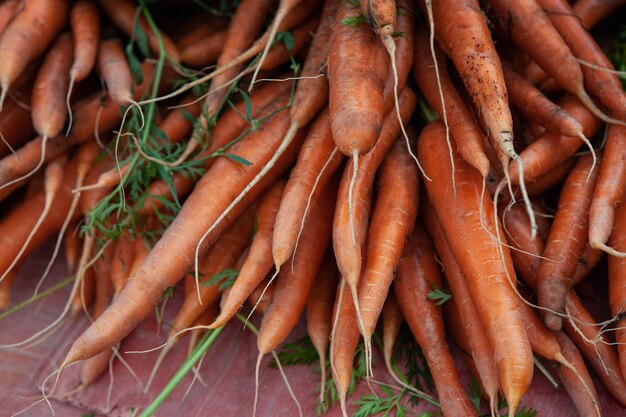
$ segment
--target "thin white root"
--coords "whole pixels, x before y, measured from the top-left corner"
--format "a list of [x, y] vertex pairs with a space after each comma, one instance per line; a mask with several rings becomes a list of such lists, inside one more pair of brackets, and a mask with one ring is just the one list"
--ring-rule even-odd
[[264, 48], [261, 56], [257, 64], [255, 69], [249, 86], [248, 91], [251, 92], [256, 81], [257, 76], [270, 49], [277, 34], [280, 24], [291, 9], [284, 7], [280, 7], [276, 14], [272, 23], [268, 39]]
[[609, 116], [596, 106], [592, 99], [588, 96], [586, 92], [581, 91], [577, 96], [582, 102], [588, 110], [589, 110], [597, 117], [601, 120], [605, 122], [610, 124], [614, 124], [622, 126], [626, 126], [626, 122], [618, 119], [613, 118]]
[[391, 363], [390, 358], [385, 357], [385, 361], [387, 369], [392, 378], [403, 388], [411, 392], [415, 396], [424, 400], [436, 406], [436, 407], [440, 407], [440, 403], [435, 400], [432, 396], [423, 391], [418, 389], [402, 380], [393, 367]]
[[522, 194], [522, 198], [524, 202], [529, 219], [531, 227], [531, 239], [535, 239], [537, 234], [538, 227], [536, 221], [532, 204], [528, 195], [524, 179], [524, 167], [522, 159], [518, 155], [514, 160], [518, 163], [518, 176], [519, 188]]
[[163, 361], [167, 355], [171, 350], [175, 344], [177, 339], [172, 340], [167, 342], [165, 346], [161, 351], [152, 369], [148, 379], [143, 390], [144, 393], [148, 393], [149, 390]]
[[26, 179], [35, 174], [43, 165], [45, 161], [46, 147], [48, 138], [46, 134], [42, 138], [42, 148], [40, 160], [37, 164], [31, 171], [24, 175], [20, 177], [7, 182], [0, 186], [0, 190], [4, 189], [10, 186]]
[[5, 138], [1, 131], [0, 134], [0, 139], [4, 144], [10, 151], [13, 155], [17, 155], [15, 150]]
[[624, 252], [617, 251], [617, 250], [603, 243], [599, 242], [594, 242], [592, 245], [593, 247], [601, 250], [609, 254], [610, 255], [621, 258], [626, 258], [626, 253]]
[[578, 136], [584, 143], [589, 149], [592, 155], [593, 161], [591, 168], [589, 171], [586, 181], [588, 182], [590, 180], [592, 173], [596, 166], [597, 162], [597, 156], [595, 150], [592, 145], [588, 138], [586, 138], [586, 137], [582, 131], [580, 131]]
[[555, 379], [548, 371], [542, 363], [538, 360], [536, 356], [533, 355], [533, 361], [535, 365], [539, 370], [553, 386], [554, 388], [558, 388], [559, 386], [558, 382]]
[[577, 60], [579, 64], [593, 69], [610, 73], [618, 75], [620, 77], [626, 78], [626, 71], [622, 71], [609, 68], [597, 65], [581, 59], [577, 58]]
[[263, 353], [259, 352], [259, 355], [257, 359], [255, 370], [255, 391], [253, 408], [253, 412], [252, 417], [256, 417], [258, 403], [259, 389], [259, 381], [260, 367], [263, 356]]
[[[200, 249], [204, 241], [207, 237], [223, 220], [233, 209], [249, 192], [253, 187], [261, 181], [265, 176], [275, 165], [278, 160], [284, 153], [292, 142], [296, 135], [298, 128], [295, 124], [291, 124], [283, 139], [283, 140], [270, 159], [243, 190], [229, 205], [220, 215], [203, 235], [196, 246], [194, 257], [194, 275], [197, 286], [199, 282], [199, 261]], [[198, 299], [199, 295], [199, 286], [198, 289]]]
[[66, 106], [68, 113], [68, 126], [65, 134], [66, 138], [69, 134], [71, 130], [73, 123], [73, 115], [70, 101], [75, 81], [75, 74], [71, 73], [68, 90], [66, 97]]
[[272, 354], [283, 379], [285, 383], [287, 389], [290, 395], [297, 406], [298, 410], [299, 417], [303, 417], [301, 406], [290, 384], [282, 366], [278, 356], [273, 350]]
[[356, 234], [354, 224], [354, 211], [353, 192], [356, 181], [358, 170], [358, 152], [355, 150], [352, 155], [353, 169], [352, 173], [352, 177], [349, 185], [348, 198], [349, 223], [351, 234], [352, 245], [356, 247]]
[[319, 400], [320, 404], [324, 404], [325, 402], [325, 395], [326, 373], [326, 352], [324, 351], [318, 351], [318, 354], [320, 358], [320, 368], [321, 374], [320, 391], [320, 395]]
[[264, 288], [260, 296], [249, 314], [246, 318], [246, 322], [244, 324], [244, 328], [250, 320], [251, 317], [254, 312], [263, 298], [266, 292], [278, 275], [280, 271], [280, 267], [276, 267], [276, 270]]

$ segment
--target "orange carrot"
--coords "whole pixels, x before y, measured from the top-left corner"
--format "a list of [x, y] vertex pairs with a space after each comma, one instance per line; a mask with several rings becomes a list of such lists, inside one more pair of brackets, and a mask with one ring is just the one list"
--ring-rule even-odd
[[558, 207], [543, 255], [538, 277], [539, 281], [537, 293], [539, 306], [543, 307], [542, 313], [546, 325], [550, 330], [557, 331], [561, 329], [563, 319], [558, 314], [563, 312], [567, 291], [570, 285], [570, 280], [575, 271], [579, 258], [585, 248], [589, 225], [587, 216], [598, 175], [598, 169], [591, 170], [594, 163], [592, 155], [587, 154], [580, 159], [566, 180], [560, 195]]
[[359, 294], [359, 306], [363, 322], [362, 332], [366, 344], [371, 347], [371, 338], [373, 334], [394, 276], [394, 272], [400, 260], [406, 239], [411, 233], [417, 217], [419, 202], [418, 198], [420, 185], [418, 171], [403, 141], [397, 141], [380, 167], [378, 174], [378, 192], [368, 233], [368, 243], [365, 267], [361, 281], [361, 290]]
[[181, 50], [180, 59], [182, 63], [194, 67], [202, 67], [214, 63], [219, 56], [227, 36], [227, 30], [221, 30], [211, 34]]
[[383, 327], [383, 354], [388, 371], [393, 374], [394, 372], [391, 360], [392, 360], [393, 350], [404, 319], [403, 315], [394, 292], [390, 291], [386, 300], [382, 311]]
[[[248, 166], [227, 158], [220, 158], [202, 178], [186, 201], [177, 217], [154, 247], [141, 266], [131, 278], [110, 309], [91, 325], [74, 343], [65, 361], [66, 365], [94, 355], [118, 342], [149, 314], [165, 288], [172, 286], [181, 279], [184, 273], [193, 266], [195, 257], [205, 252], [232, 220], [242, 213], [255, 198], [272, 184], [293, 160], [302, 138], [298, 138], [271, 172], [255, 187], [245, 197], [218, 227], [206, 234], [207, 228], [219, 217], [234, 195], [238, 195], [265, 162], [271, 157], [278, 145], [278, 137], [287, 129], [288, 117], [287, 112], [280, 112], [230, 149], [229, 152], [254, 163]], [[161, 271], [157, 280], [153, 273], [154, 267]], [[285, 104], [286, 96], [277, 100]]]
[[572, 6], [574, 13], [580, 18], [583, 25], [587, 30], [591, 30], [599, 21], [608, 16], [618, 9], [626, 4], [625, 0], [577, 0]]
[[613, 228], [616, 207], [621, 205], [626, 194], [626, 158], [626, 126], [609, 125], [604, 151], [604, 159], [601, 166], [598, 180], [593, 196], [589, 213], [589, 243], [593, 248], [603, 250], [615, 256], [626, 256], [626, 254], [617, 252], [606, 245]]
[[527, 181], [527, 191], [530, 196], [535, 196], [540, 194], [547, 189], [562, 183], [574, 166], [576, 161], [575, 158], [570, 158], [545, 174], [535, 180]]
[[568, 392], [580, 416], [588, 416], [599, 415], [599, 403], [597, 393], [582, 356], [573, 343], [563, 332], [555, 332], [555, 336], [560, 346], [563, 357], [576, 369], [576, 373], [566, 366], [559, 366], [558, 371], [559, 377], [565, 388]]
[[447, 416], [477, 416], [476, 411], [466, 394], [461, 384], [451, 355], [446, 342], [442, 315], [434, 301], [429, 300], [428, 295], [433, 288], [441, 288], [441, 283], [435, 258], [434, 251], [422, 226], [417, 224], [414, 231], [407, 241], [394, 284], [394, 291], [403, 314], [424, 354], [429, 367], [432, 371], [433, 379], [438, 393], [443, 415]]
[[395, 0], [366, 0], [360, 2], [361, 10], [363, 11], [367, 10], [366, 17], [371, 23], [376, 33], [389, 36], [396, 32], [395, 26], [397, 17], [396, 2]]
[[[128, 36], [134, 36], [134, 28], [137, 21], [146, 37], [150, 51], [157, 56], [160, 54], [160, 43], [156, 34], [152, 29], [142, 14], [138, 14], [137, 7], [133, 1], [127, 0], [98, 0], [100, 6], [117, 27]], [[168, 58], [175, 62], [179, 62], [179, 53], [174, 42], [170, 39], [168, 35], [161, 31], [160, 34], [163, 44], [164, 51]]]
[[43, 53], [65, 24], [67, 16], [68, 1], [64, 0], [35, 0], [24, 3], [24, 8], [8, 25], [0, 37], [0, 55], [2, 59], [0, 63], [0, 109], [1, 109], [9, 89], [29, 63]]
[[[612, 314], [620, 319], [616, 324], [617, 329], [615, 333], [619, 356], [622, 375], [626, 375], [626, 340], [626, 320], [618, 316], [626, 310], [626, 298], [624, 289], [626, 286], [626, 259], [609, 255], [608, 259], [609, 277], [609, 302]], [[610, 240], [610, 246], [622, 252], [626, 251], [626, 236], [623, 231], [626, 231], [626, 206], [621, 206], [617, 213], [613, 230]]]
[[[531, 381], [533, 367], [531, 350], [519, 309], [519, 300], [513, 287], [515, 277], [509, 250], [491, 236], [498, 236], [498, 240], [505, 241], [500, 225], [494, 222], [493, 216], [494, 208], [490, 199], [481, 193], [482, 183], [480, 174], [455, 155], [457, 183], [455, 205], [448, 204], [454, 199], [448, 150], [443, 139], [446, 130], [441, 122], [429, 124], [423, 131], [418, 142], [418, 153], [426, 171], [433, 180], [425, 182], [428, 195], [435, 209], [451, 249], [468, 282], [471, 294], [494, 351], [501, 385], [510, 407], [509, 414], [513, 415]], [[506, 328], [507, 335], [503, 338], [501, 331]]]
[[318, 273], [315, 284], [312, 287], [307, 302], [307, 332], [318, 354], [320, 362], [321, 377], [320, 386], [320, 403], [324, 403], [325, 398], [326, 364], [326, 357], [331, 334], [333, 303], [338, 281], [338, 272], [332, 251], [328, 251]]
[[597, 249], [592, 248], [588, 243], [583, 250], [579, 259], [574, 273], [571, 278], [571, 285], [574, 286], [578, 284], [589, 275], [589, 274], [599, 263], [602, 258], [603, 252]]
[[[388, 61], [382, 45], [366, 23], [361, 23], [354, 27], [346, 23], [345, 19], [353, 18], [358, 12], [358, 8], [347, 2], [342, 2], [337, 13], [330, 41], [328, 60], [328, 73], [330, 81], [329, 105], [333, 138], [338, 149], [345, 155], [354, 159], [356, 164], [358, 156], [368, 153], [375, 144], [382, 127], [384, 108], [382, 93], [387, 75], [387, 66], [380, 64]], [[372, 62], [378, 63], [372, 68]]]
[[[439, 73], [439, 83], [446, 107], [446, 116], [450, 129], [450, 133], [456, 144], [458, 151], [465, 160], [479, 171], [484, 178], [488, 175], [490, 165], [484, 150], [482, 133], [475, 121], [473, 114], [467, 107], [452, 82], [446, 69], [445, 58], [438, 47], [435, 51]], [[433, 59], [429, 52], [427, 31], [422, 28], [417, 31], [415, 56], [413, 72], [415, 78], [428, 103], [439, 115], [443, 116], [442, 106]]]
[[273, 264], [271, 255], [272, 235], [274, 228], [274, 222], [285, 186], [285, 180], [279, 180], [265, 193], [260, 202], [257, 215], [258, 221], [257, 230], [253, 239], [248, 256], [241, 267], [240, 272], [224, 303], [220, 308], [220, 314], [210, 328], [217, 328], [222, 326], [235, 315], [245, 301], [259, 285], [272, 268]]
[[0, 158], [18, 149], [25, 142], [32, 137], [34, 130], [31, 121], [31, 113], [29, 109], [23, 107], [14, 99], [9, 97], [0, 113]]
[[75, 82], [79, 82], [86, 78], [92, 70], [95, 64], [100, 40], [100, 18], [98, 10], [93, 2], [86, 0], [80, 0], [72, 5], [70, 12], [70, 24], [74, 41], [74, 60], [70, 72], [70, 86]]
[[165, 135], [170, 143], [177, 143], [182, 141], [188, 137], [193, 128], [193, 122], [200, 114], [201, 108], [201, 104], [193, 94], [189, 94], [180, 101], [177, 108], [171, 110], [158, 125], [158, 127]]
[[0, 3], [0, 36], [12, 19], [18, 14], [20, 10], [23, 6], [23, 2], [20, 0], [8, 0]]
[[493, 353], [493, 349], [490, 345], [484, 326], [481, 322], [480, 316], [470, 295], [468, 284], [450, 248], [433, 207], [427, 200], [422, 206], [422, 217], [442, 264], [446, 279], [452, 291], [455, 308], [463, 319], [460, 321], [462, 333], [461, 338], [467, 341], [468, 348], [467, 353], [472, 356], [482, 386], [490, 401], [490, 409], [495, 410], [499, 386], [497, 372]]
[[[413, 7], [412, 2], [408, 0], [399, 0], [396, 5], [397, 7], [397, 14], [396, 29], [390, 35], [380, 35], [384, 42], [393, 42], [395, 51], [394, 57], [395, 63], [395, 69], [391, 62], [388, 71], [389, 75], [383, 90], [383, 96], [385, 103], [385, 109], [391, 108], [395, 100], [395, 93], [403, 90], [413, 67], [415, 49], [415, 27]], [[397, 75], [397, 81], [394, 75], [394, 70]]]
[[272, 254], [275, 265], [284, 265], [291, 256], [297, 244], [299, 232], [308, 213], [308, 208], [316, 203], [321, 193], [334, 173], [339, 168], [344, 156], [336, 150], [330, 129], [330, 122], [328, 110], [324, 110], [317, 118], [307, 133], [307, 137], [301, 149], [296, 163], [289, 177], [276, 217], [272, 240]]
[[[547, 131], [519, 154], [523, 163], [524, 176], [527, 181], [533, 181], [538, 179], [574, 155], [579, 148], [583, 145], [583, 141], [577, 137], [566, 136]], [[574, 116], [581, 124], [586, 137], [592, 137], [600, 127], [600, 122], [577, 99], [570, 95], [565, 95], [560, 104], [561, 108]], [[514, 162], [510, 168], [510, 175], [513, 183], [517, 183], [516, 179], [520, 168], [518, 164]]]
[[272, 301], [267, 311], [264, 315], [257, 339], [257, 345], [260, 355], [267, 354], [276, 348], [284, 340], [299, 321], [301, 313], [304, 309], [313, 283], [318, 273], [327, 248], [330, 242], [334, 204], [334, 197], [337, 191], [338, 178], [334, 178], [326, 187], [317, 203], [313, 208], [304, 228], [299, 252], [294, 255], [292, 267], [281, 270], [279, 274]]
[[129, 277], [130, 269], [134, 256], [134, 246], [133, 241], [128, 234], [123, 234], [119, 239], [117, 244], [115, 253], [111, 261], [111, 268], [110, 277], [114, 290], [114, 295], [117, 297], [124, 287]]
[[97, 69], [100, 75], [104, 80], [107, 87], [108, 94], [114, 102], [121, 106], [128, 105], [132, 100], [132, 77], [129, 65], [126, 59], [125, 52], [119, 41], [114, 39], [102, 41], [100, 46], [97, 65]]
[[271, 277], [268, 277], [259, 284], [253, 291], [247, 299], [248, 305], [260, 314], [264, 315], [271, 304], [276, 286], [276, 281], [271, 281]]
[[[605, 68], [614, 69], [612, 64], [590, 34], [584, 28], [569, 4], [563, 0], [537, 0], [538, 4], [545, 10], [550, 20], [575, 57], [588, 63]], [[616, 74], [608, 71], [598, 70], [582, 64], [582, 70], [586, 89], [601, 101], [623, 125], [626, 118], [626, 95]], [[556, 71], [561, 71], [559, 66]]]
[[505, 63], [503, 67], [510, 102], [516, 109], [522, 113], [526, 120], [539, 124], [549, 131], [558, 133], [567, 136], [580, 136], [582, 133], [582, 125], [571, 115], [545, 97], [541, 92], [522, 76], [515, 71], [510, 65]]

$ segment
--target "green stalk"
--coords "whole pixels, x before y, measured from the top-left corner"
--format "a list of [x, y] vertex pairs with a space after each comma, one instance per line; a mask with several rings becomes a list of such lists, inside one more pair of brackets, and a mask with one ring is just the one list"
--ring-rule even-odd
[[196, 363], [208, 349], [219, 335], [223, 329], [223, 327], [211, 331], [207, 331], [203, 337], [198, 347], [194, 350], [192, 354], [182, 365], [175, 375], [152, 403], [142, 413], [139, 417], [150, 417], [163, 402], [171, 393]]

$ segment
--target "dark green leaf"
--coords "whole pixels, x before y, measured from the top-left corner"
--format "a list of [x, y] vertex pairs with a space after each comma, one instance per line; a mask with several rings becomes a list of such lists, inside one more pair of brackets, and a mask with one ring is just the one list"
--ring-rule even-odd
[[204, 287], [220, 284], [219, 290], [222, 290], [229, 287], [233, 285], [235, 280], [239, 273], [239, 270], [233, 269], [225, 269], [220, 272], [214, 275], [201, 285]]
[[130, 69], [133, 76], [136, 84], [141, 84], [143, 81], [143, 75], [140, 61], [138, 59], [134, 53], [132, 46], [132, 44], [128, 44], [126, 48], [126, 54], [129, 64]]
[[365, 18], [362, 14], [358, 14], [358, 15], [350, 17], [344, 18], [341, 22], [343, 25], [351, 27], [356, 27], [367, 22]]
[[428, 293], [427, 298], [430, 300], [437, 301], [436, 305], [439, 306], [446, 302], [447, 301], [452, 298], [452, 294], [449, 292], [440, 288], [437, 288]]
[[234, 161], [243, 165], [248, 166], [252, 165], [252, 163], [244, 158], [237, 155], [228, 153], [225, 153], [222, 155]]
[[294, 36], [292, 32], [286, 31], [283, 36], [282, 39], [283, 42], [288, 51], [293, 52], [294, 46]]
[[150, 52], [146, 34], [141, 25], [136, 23], [133, 29], [133, 33], [140, 51], [144, 57], [150, 57]]
[[[282, 366], [297, 365], [310, 365], [319, 359], [319, 356], [310, 338], [306, 336], [292, 343], [284, 345], [278, 354], [277, 354]], [[276, 368], [277, 366], [275, 361], [273, 358], [269, 364], [270, 368]]]

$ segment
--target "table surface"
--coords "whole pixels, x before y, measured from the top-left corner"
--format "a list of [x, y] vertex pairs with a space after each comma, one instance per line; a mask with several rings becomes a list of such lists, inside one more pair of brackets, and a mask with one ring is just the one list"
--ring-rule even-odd
[[[230, 417], [251, 415], [254, 396], [254, 369], [257, 353], [254, 335], [237, 321], [228, 325], [209, 350], [200, 368], [201, 381], [196, 381], [188, 391], [193, 375], [188, 375], [156, 412], [154, 416], [209, 416]], [[36, 417], [51, 416], [53, 407], [56, 417], [82, 417], [86, 415], [97, 417], [131, 416], [148, 405], [176, 371], [187, 354], [187, 340], [183, 339], [164, 362], [149, 393], [145, 394], [126, 367], [118, 360], [114, 360], [110, 375], [104, 375], [94, 384], [76, 393], [66, 395], [78, 385], [78, 366], [70, 367], [62, 376], [50, 404], [40, 402], [20, 415]], [[61, 362], [71, 343], [88, 324], [88, 319], [83, 316], [64, 320], [60, 327], [39, 345], [0, 349], [0, 416], [7, 416], [24, 409], [40, 398], [42, 382]], [[67, 287], [0, 321], [0, 344], [5, 345], [23, 340], [53, 321], [60, 313], [69, 291]], [[268, 367], [269, 358], [265, 358], [261, 368], [259, 401], [257, 417], [277, 417], [298, 416], [297, 408], [287, 391], [279, 372]], [[540, 372], [536, 372], [532, 386], [522, 403], [539, 411], [539, 416], [554, 417], [575, 417], [576, 412], [564, 389], [553, 387]], [[294, 389], [305, 416], [314, 416], [318, 378], [313, 366], [291, 366], [286, 368], [287, 377]], [[50, 244], [38, 250], [25, 264], [13, 285], [12, 299], [14, 304], [29, 297], [50, 256], [51, 248]], [[163, 343], [166, 330], [157, 335], [157, 324], [154, 315], [148, 319], [121, 344], [121, 352], [150, 349]], [[129, 367], [145, 382], [159, 353], [123, 354]], [[610, 396], [595, 376], [603, 416], [626, 416], [626, 408], [621, 406]], [[66, 265], [61, 261], [57, 261], [43, 288], [49, 287], [66, 276]], [[379, 354], [375, 358], [374, 375], [377, 380], [389, 381]], [[455, 354], [463, 382], [469, 384], [468, 373], [458, 351]], [[176, 297], [166, 307], [164, 327], [175, 312], [177, 301]], [[301, 323], [287, 341], [292, 341], [304, 335], [306, 327]], [[368, 393], [369, 389], [363, 382], [357, 389], [354, 399]], [[336, 417], [341, 415], [338, 407], [333, 407], [326, 416]], [[358, 407], [349, 402], [349, 413]], [[422, 411], [427, 408], [423, 405], [413, 411]]]

